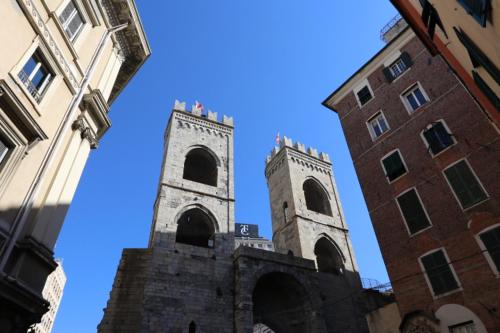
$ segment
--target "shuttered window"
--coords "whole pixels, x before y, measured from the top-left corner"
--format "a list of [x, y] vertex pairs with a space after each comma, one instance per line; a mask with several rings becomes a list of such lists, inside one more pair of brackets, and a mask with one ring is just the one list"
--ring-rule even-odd
[[364, 86], [362, 89], [357, 92], [358, 99], [361, 105], [367, 104], [366, 103], [370, 100], [371, 100], [373, 96], [372, 95], [370, 90], [368, 86]]
[[9, 148], [5, 142], [1, 139], [0, 140], [0, 167], [6, 158], [7, 154], [9, 150]]
[[448, 263], [443, 251], [439, 250], [420, 258], [425, 270], [425, 272], [433, 289], [434, 295], [439, 295], [459, 288], [458, 282], [456, 280]]
[[497, 270], [500, 274], [500, 226], [480, 234], [480, 238], [483, 243]]
[[383, 72], [388, 82], [391, 82], [404, 73], [407, 69], [411, 67], [413, 63], [412, 62], [411, 58], [407, 52], [403, 52], [399, 58], [393, 63], [389, 66], [384, 68]]
[[83, 26], [84, 22], [80, 12], [73, 1], [71, 0], [62, 12], [59, 17], [64, 30], [68, 38], [73, 41], [76, 36], [79, 32]]
[[437, 25], [442, 31], [444, 35], [448, 38], [447, 34], [444, 28], [444, 26], [437, 11], [428, 0], [420, 0], [422, 7], [422, 13], [421, 17], [424, 24], [427, 28], [429, 36], [433, 39], [435, 31]]
[[485, 27], [491, 7], [490, 0], [457, 0], [471, 16], [473, 16], [476, 21], [480, 23], [481, 26]]
[[411, 235], [430, 226], [430, 223], [425, 213], [422, 205], [415, 190], [413, 189], [396, 198]]
[[436, 122], [429, 128], [422, 133], [428, 145], [430, 151], [433, 155], [437, 154], [454, 143], [453, 139], [444, 126], [442, 122]]
[[382, 158], [382, 162], [385, 172], [386, 176], [390, 182], [401, 176], [407, 172], [406, 168], [398, 151], [396, 151], [391, 154], [383, 159]]
[[464, 209], [468, 208], [486, 199], [487, 196], [480, 184], [465, 161], [461, 161], [446, 169], [444, 173], [453, 191]]

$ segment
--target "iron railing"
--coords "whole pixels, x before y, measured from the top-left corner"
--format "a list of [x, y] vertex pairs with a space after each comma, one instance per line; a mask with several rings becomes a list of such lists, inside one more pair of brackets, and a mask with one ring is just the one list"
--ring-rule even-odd
[[399, 23], [403, 18], [402, 17], [400, 14], [398, 14], [395, 16], [381, 29], [380, 34], [380, 39], [383, 41], [385, 41], [384, 37], [386, 33]]
[[388, 292], [392, 291], [392, 286], [390, 282], [386, 283], [380, 283], [378, 280], [366, 278], [362, 278], [361, 280], [363, 288], [366, 289], [373, 289], [382, 292]]
[[19, 78], [24, 85], [27, 89], [30, 94], [35, 100], [38, 104], [40, 102], [41, 98], [42, 97], [37, 88], [31, 81], [28, 74], [23, 70], [21, 70], [18, 75]]

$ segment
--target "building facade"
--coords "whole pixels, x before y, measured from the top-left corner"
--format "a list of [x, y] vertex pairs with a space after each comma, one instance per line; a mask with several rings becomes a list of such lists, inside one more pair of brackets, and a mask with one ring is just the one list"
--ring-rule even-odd
[[[363, 293], [352, 250], [333, 182], [331, 164], [326, 154], [319, 154], [313, 149], [306, 151], [302, 144], [295, 145], [288, 139], [269, 156], [266, 163], [266, 173], [270, 194], [275, 245], [279, 253], [242, 245], [235, 250], [233, 147], [233, 119], [224, 116], [221, 122], [213, 112], [204, 113], [194, 105], [190, 113], [185, 110], [185, 103], [176, 102], [166, 130], [164, 157], [148, 249], [124, 249], [108, 304], [97, 330], [102, 333], [117, 332], [249, 332], [270, 330], [277, 333], [366, 332], [367, 328], [363, 310]], [[283, 210], [285, 200], [290, 204]], [[284, 221], [283, 214], [289, 217]]]
[[0, 326], [2, 332], [26, 332], [27, 327], [37, 322], [48, 309], [48, 303], [41, 297], [47, 276], [58, 266], [53, 258], [53, 249], [90, 151], [98, 146], [99, 141], [111, 124], [108, 113], [111, 104], [149, 55], [150, 51], [138, 13], [133, 0], [15, 0], [0, 2], [1, 21], [0, 38], [2, 49], [0, 65]]
[[497, 127], [441, 57], [432, 55], [410, 29], [400, 24], [393, 26], [398, 30], [388, 44], [323, 102], [325, 106], [338, 113], [392, 285], [402, 319], [400, 327], [402, 332], [496, 332], [500, 330], [498, 316], [494, 310], [499, 308], [500, 280], [500, 180], [498, 176], [500, 142]]
[[62, 264], [62, 260], [56, 259], [57, 267], [48, 277], [42, 293], [42, 297], [50, 303], [49, 311], [44, 314], [42, 318], [40, 323], [36, 324], [33, 330], [34, 333], [51, 333], [54, 323], [63, 295], [64, 288], [67, 280]]
[[467, 0], [447, 1], [425, 0], [391, 0], [392, 4], [396, 7], [418, 36], [432, 54], [440, 54], [496, 125], [500, 128], [500, 42], [500, 0]]
[[258, 248], [270, 251], [274, 251], [274, 246], [272, 241], [265, 238], [259, 236], [259, 226], [254, 224], [235, 223], [235, 250], [240, 246], [244, 246]]

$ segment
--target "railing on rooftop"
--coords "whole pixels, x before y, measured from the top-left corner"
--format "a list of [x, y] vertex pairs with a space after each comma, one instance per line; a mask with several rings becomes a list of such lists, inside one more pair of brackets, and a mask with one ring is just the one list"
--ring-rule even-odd
[[402, 16], [399, 14], [398, 14], [395, 16], [381, 29], [380, 34], [380, 38], [382, 41], [386, 41], [384, 37], [387, 32], [389, 31], [399, 23], [399, 21], [403, 20]]
[[392, 291], [392, 286], [390, 282], [386, 283], [380, 283], [378, 280], [366, 278], [362, 278], [361, 280], [363, 288], [366, 289], [372, 289], [376, 290], [380, 292], [387, 292]]

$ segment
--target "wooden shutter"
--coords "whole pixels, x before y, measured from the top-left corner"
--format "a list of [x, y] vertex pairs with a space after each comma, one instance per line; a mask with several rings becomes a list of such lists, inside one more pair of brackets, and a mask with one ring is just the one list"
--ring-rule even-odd
[[470, 15], [474, 17], [481, 25], [481, 26], [485, 27], [488, 16], [488, 13], [490, 9], [490, 0], [458, 0], [458, 1]]
[[465, 161], [462, 161], [444, 171], [447, 178], [450, 183], [453, 190], [464, 208], [467, 208], [485, 199], [486, 195]]
[[413, 64], [412, 60], [410, 56], [407, 52], [402, 52], [401, 57], [400, 57], [403, 62], [406, 66], [408, 68], [410, 68]]
[[421, 258], [421, 260], [434, 292], [437, 295], [453, 290], [458, 288], [458, 284], [456, 280], [444, 255], [443, 251], [440, 250]]
[[389, 67], [385, 67], [383, 70], [383, 73], [388, 82], [391, 83], [394, 79], [394, 78], [391, 71], [390, 71]]
[[430, 223], [427, 218], [415, 190], [411, 190], [397, 198], [398, 202], [411, 234], [423, 229], [430, 225]]
[[472, 70], [472, 74], [475, 82], [480, 89], [490, 101], [499, 112], [500, 112], [500, 99], [495, 93], [487, 84], [476, 71]]
[[496, 82], [500, 85], [500, 71], [495, 65], [482, 51], [473, 41], [470, 37], [461, 30], [454, 27], [454, 30], [457, 36], [468, 52], [471, 60], [475, 68], [481, 66], [487, 71]]
[[480, 235], [480, 237], [487, 250], [495, 265], [498, 271], [500, 272], [500, 227], [496, 227], [496, 228], [488, 231]]
[[406, 169], [404, 165], [398, 152], [394, 152], [394, 153], [384, 159], [382, 162], [384, 166], [386, 173], [386, 175], [389, 179], [391, 182], [394, 178], [395, 179], [406, 172]]

